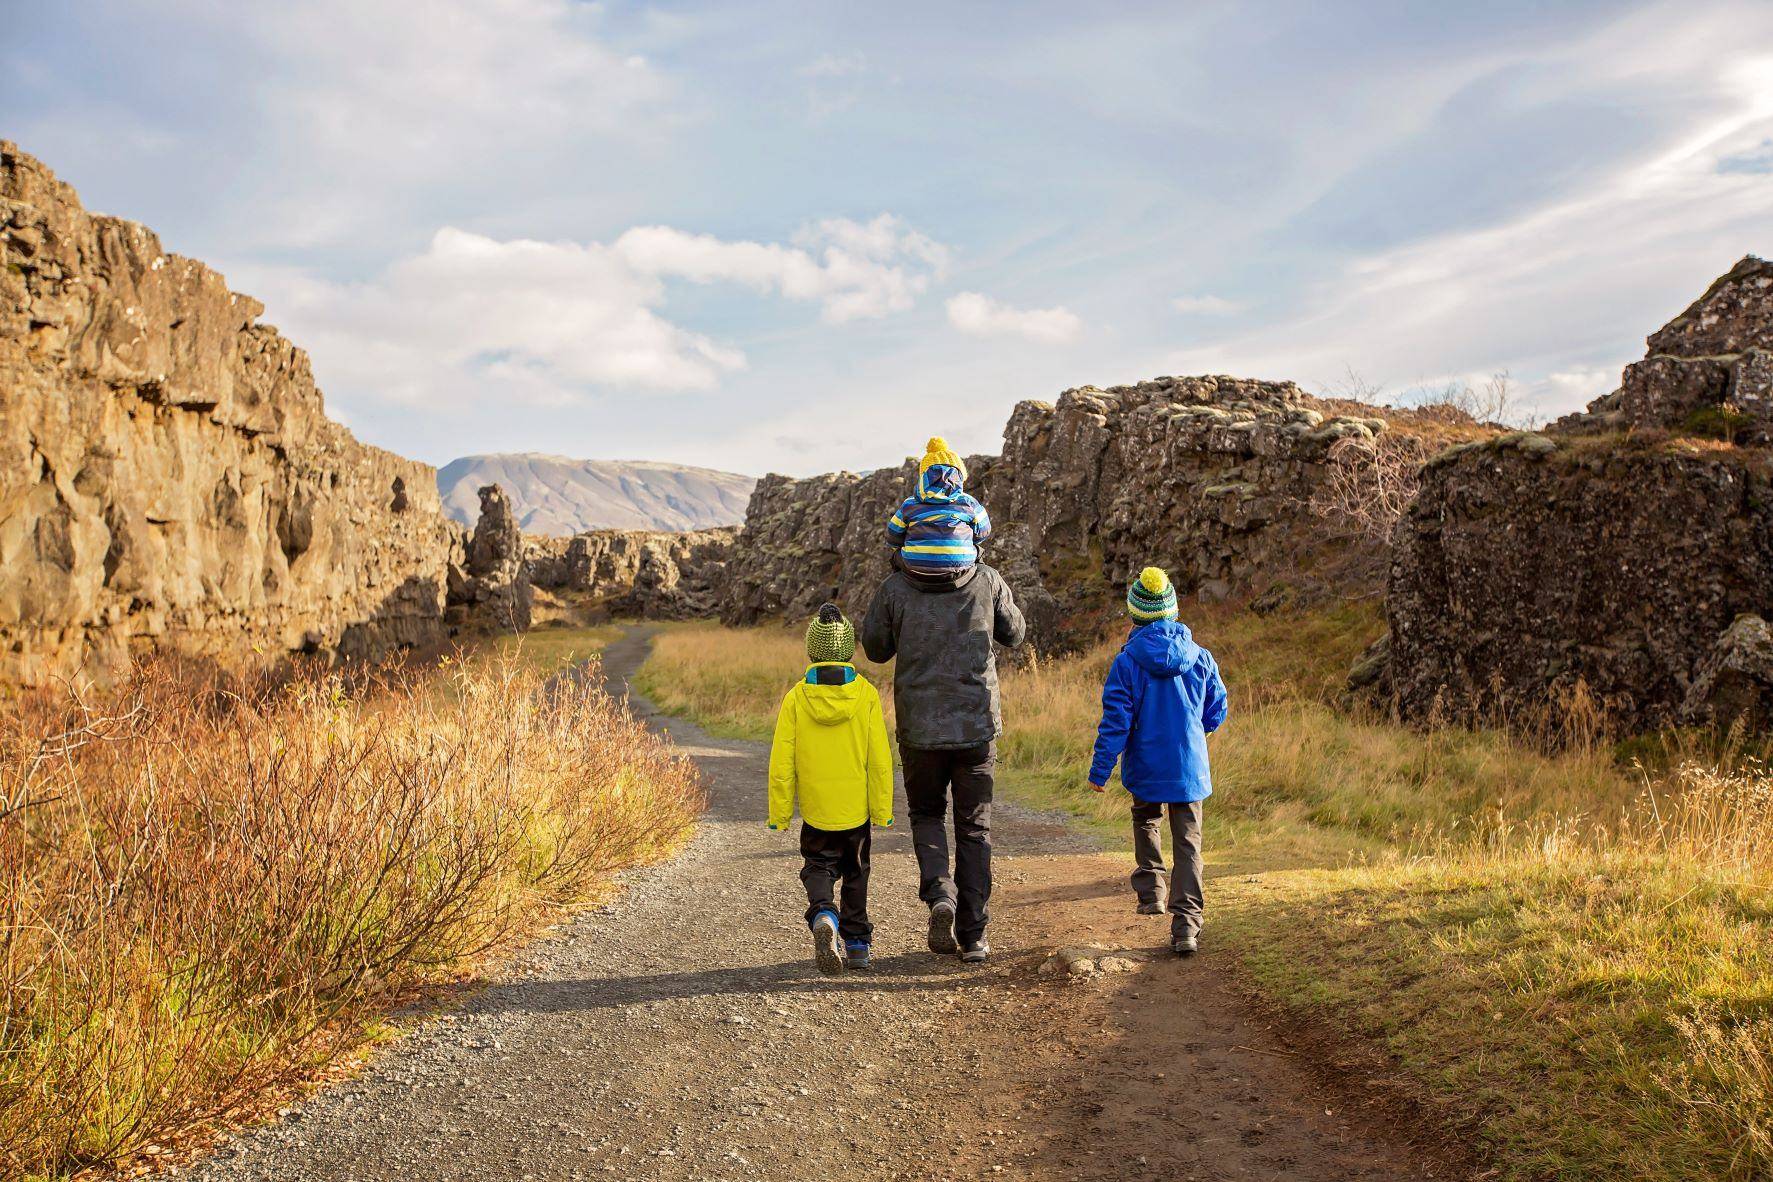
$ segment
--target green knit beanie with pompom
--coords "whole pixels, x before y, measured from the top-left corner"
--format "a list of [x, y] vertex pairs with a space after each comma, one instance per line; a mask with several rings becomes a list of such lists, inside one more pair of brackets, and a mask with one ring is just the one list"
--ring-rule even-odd
[[809, 660], [814, 663], [851, 663], [857, 650], [854, 628], [835, 604], [825, 603], [819, 610], [817, 617], [809, 623], [806, 634], [806, 650]]
[[1128, 589], [1127, 612], [1138, 625], [1160, 620], [1175, 620], [1178, 614], [1178, 604], [1176, 592], [1166, 573], [1160, 568], [1149, 566], [1144, 568]]

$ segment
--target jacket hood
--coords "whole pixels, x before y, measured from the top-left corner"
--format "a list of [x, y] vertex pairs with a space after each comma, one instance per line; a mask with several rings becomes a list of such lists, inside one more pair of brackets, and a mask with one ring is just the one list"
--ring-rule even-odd
[[1200, 659], [1203, 649], [1193, 641], [1190, 629], [1179, 621], [1160, 620], [1133, 629], [1124, 647], [1131, 658], [1151, 675], [1160, 678], [1175, 678], [1192, 666]]
[[862, 681], [858, 679], [844, 685], [801, 684], [799, 688], [807, 716], [820, 725], [831, 726], [848, 724], [867, 704]]
[[951, 465], [938, 463], [930, 466], [920, 474], [917, 489], [917, 499], [927, 502], [944, 502], [954, 500], [964, 492], [964, 476], [959, 469]]

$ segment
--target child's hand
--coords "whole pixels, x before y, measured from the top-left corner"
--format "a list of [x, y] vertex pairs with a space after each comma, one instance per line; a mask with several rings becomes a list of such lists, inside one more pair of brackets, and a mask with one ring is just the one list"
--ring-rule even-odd
[[1092, 791], [1099, 794], [1105, 792], [1106, 788], [1106, 784], [1096, 784], [1092, 782], [1088, 785]]

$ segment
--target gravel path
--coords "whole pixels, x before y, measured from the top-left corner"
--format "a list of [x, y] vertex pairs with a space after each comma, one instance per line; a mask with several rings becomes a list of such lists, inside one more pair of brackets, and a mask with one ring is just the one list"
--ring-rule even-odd
[[[763, 744], [716, 740], [634, 698], [632, 704], [697, 760], [707, 777], [710, 811], [685, 849], [668, 863], [630, 876], [620, 898], [526, 950], [498, 981], [376, 1057], [363, 1074], [291, 1110], [280, 1123], [245, 1134], [182, 1176], [207, 1182], [326, 1180], [823, 1179], [858, 1170], [886, 1179], [1027, 1178], [1374, 1180], [1435, 1177], [1401, 1141], [1376, 1134], [1377, 1120], [1350, 1120], [1278, 1037], [1249, 1015], [1208, 954], [1187, 963], [1160, 955], [1167, 920], [1133, 917], [1121, 859], [1094, 851], [1054, 819], [999, 805], [993, 963], [976, 970], [927, 953], [907, 831], [877, 833], [870, 904], [878, 928], [875, 972], [821, 978], [809, 956], [794, 839], [762, 825]], [[637, 629], [608, 649], [604, 666], [621, 687], [646, 655], [645, 633]], [[1118, 952], [1099, 972], [1046, 955], [1061, 938]]]

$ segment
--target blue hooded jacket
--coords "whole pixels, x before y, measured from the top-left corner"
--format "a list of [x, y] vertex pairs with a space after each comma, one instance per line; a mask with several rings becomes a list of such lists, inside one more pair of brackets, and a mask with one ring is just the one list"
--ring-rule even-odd
[[1160, 620], [1134, 629], [1112, 664], [1102, 694], [1102, 717], [1089, 776], [1092, 784], [1105, 785], [1118, 759], [1124, 786], [1138, 799], [1148, 802], [1191, 802], [1205, 799], [1212, 791], [1205, 735], [1221, 726], [1227, 715], [1227, 693], [1212, 654], [1194, 642], [1188, 628], [1178, 621]]

